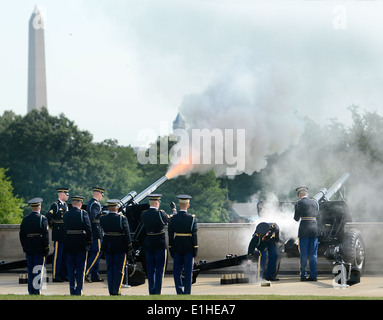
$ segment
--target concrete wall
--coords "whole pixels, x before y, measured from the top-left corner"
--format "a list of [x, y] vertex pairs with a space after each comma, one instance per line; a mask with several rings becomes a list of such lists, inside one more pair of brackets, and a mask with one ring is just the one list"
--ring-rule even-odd
[[[223, 259], [229, 254], [242, 255], [247, 253], [247, 247], [255, 228], [255, 224], [239, 223], [226, 224], [204, 223], [198, 225], [199, 250], [197, 260], [213, 261]], [[379, 222], [371, 223], [355, 222], [347, 224], [347, 228], [356, 228], [360, 230], [366, 247], [366, 271], [375, 272], [381, 272], [383, 269], [383, 251], [381, 247], [383, 244], [383, 223]], [[18, 236], [19, 232], [19, 225], [0, 225], [0, 259], [7, 262], [24, 259], [25, 257], [20, 244]], [[298, 259], [291, 258], [289, 259], [283, 259], [280, 270], [285, 271], [298, 270], [299, 264]], [[321, 259], [321, 263], [320, 270], [331, 270], [331, 264], [324, 259]], [[170, 259], [168, 269], [171, 268], [172, 262]], [[51, 253], [53, 250], [53, 245], [51, 244]]]
[[[198, 226], [199, 251], [197, 260], [203, 260], [212, 261], [222, 259], [226, 257], [226, 255], [230, 253], [239, 255], [247, 253], [247, 246], [256, 225], [248, 224], [236, 224], [200, 223]], [[3, 260], [7, 262], [25, 259], [25, 255], [22, 250], [19, 239], [19, 225], [0, 225], [0, 261]], [[51, 241], [50, 248], [50, 252], [53, 253], [53, 244]]]

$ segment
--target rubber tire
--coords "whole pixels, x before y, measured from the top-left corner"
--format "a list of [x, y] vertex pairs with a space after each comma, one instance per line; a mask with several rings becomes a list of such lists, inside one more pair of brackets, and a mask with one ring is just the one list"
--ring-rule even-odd
[[361, 273], [363, 272], [365, 265], [366, 261], [365, 254], [365, 246], [361, 234], [361, 232], [357, 229], [352, 228], [345, 231], [344, 235], [343, 240], [340, 247], [340, 252], [342, 256], [346, 263], [351, 263], [353, 267], [357, 269]]

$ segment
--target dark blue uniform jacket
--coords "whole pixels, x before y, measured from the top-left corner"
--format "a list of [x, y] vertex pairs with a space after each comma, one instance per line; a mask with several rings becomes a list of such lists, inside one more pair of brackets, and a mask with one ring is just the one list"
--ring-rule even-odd
[[87, 206], [87, 210], [91, 224], [92, 230], [93, 239], [101, 239], [102, 237], [102, 230], [100, 224], [100, 219], [102, 211], [102, 207], [100, 203], [97, 199], [93, 198], [88, 202]]
[[168, 229], [169, 241], [169, 248], [172, 253], [176, 253], [182, 255], [189, 252], [193, 254], [194, 258], [197, 254], [198, 248], [198, 244], [197, 229], [198, 231], [197, 222], [195, 216], [190, 214], [185, 211], [179, 211], [178, 213], [172, 216], [170, 220]]
[[50, 207], [48, 212], [47, 212], [46, 216], [48, 219], [49, 225], [52, 229], [52, 241], [56, 241], [63, 242], [65, 239], [66, 232], [64, 226], [63, 219], [64, 213], [68, 210], [68, 206], [65, 202], [63, 203], [58, 200], [57, 201], [53, 203]]
[[20, 228], [19, 236], [21, 244], [25, 253], [31, 255], [40, 254], [47, 255], [49, 252], [49, 243], [48, 222], [46, 217], [37, 212], [32, 212], [23, 218]]
[[248, 254], [253, 254], [256, 247], [259, 251], [263, 251], [270, 245], [276, 245], [276, 244], [279, 240], [279, 228], [277, 224], [275, 223], [268, 223], [269, 227], [267, 232], [264, 234], [259, 234], [257, 228], [255, 231], [249, 244], [248, 249]]
[[100, 218], [100, 222], [101, 226], [105, 233], [104, 236], [101, 249], [106, 253], [114, 254], [121, 253], [128, 253], [131, 248], [131, 236], [129, 228], [128, 221], [126, 217], [120, 214], [112, 212], [108, 213]]
[[92, 237], [91, 225], [88, 214], [85, 210], [81, 210], [76, 207], [72, 207], [71, 209], [64, 214], [64, 223], [66, 230], [66, 235], [64, 244], [66, 252], [71, 253], [77, 253], [89, 250], [89, 246], [92, 242], [93, 238]]
[[301, 220], [300, 223], [298, 233], [298, 237], [302, 238], [305, 237], [317, 237], [318, 235], [317, 219], [319, 211], [319, 207], [318, 203], [314, 200], [307, 197], [304, 197], [295, 203], [295, 210], [294, 219], [297, 221]]
[[162, 210], [158, 210], [154, 208], [150, 208], [141, 214], [141, 219], [144, 225], [147, 234], [145, 240], [145, 248], [151, 251], [162, 250], [167, 248], [165, 237], [165, 232], [164, 228], [167, 224], [169, 220], [169, 216]]

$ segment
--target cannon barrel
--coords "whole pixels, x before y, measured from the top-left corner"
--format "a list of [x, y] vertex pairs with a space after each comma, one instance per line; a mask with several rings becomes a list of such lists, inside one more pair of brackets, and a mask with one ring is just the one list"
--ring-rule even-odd
[[327, 190], [326, 188], [320, 189], [320, 191], [312, 198], [315, 199], [319, 203], [330, 200], [335, 193], [339, 190], [342, 185], [346, 182], [350, 175], [349, 173], [345, 173], [337, 180], [331, 188]]
[[139, 203], [149, 195], [152, 193], [166, 181], [169, 179], [165, 176], [163, 176], [147, 188], [137, 195], [138, 194], [134, 191], [129, 192], [124, 198], [120, 200], [119, 205], [119, 209], [123, 209], [129, 205], [132, 204], [137, 204]]

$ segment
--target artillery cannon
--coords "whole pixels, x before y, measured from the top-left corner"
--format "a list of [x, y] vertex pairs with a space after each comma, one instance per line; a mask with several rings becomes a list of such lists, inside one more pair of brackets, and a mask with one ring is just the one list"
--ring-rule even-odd
[[141, 221], [141, 213], [149, 208], [149, 204], [138, 204], [143, 200], [152, 193], [165, 182], [169, 179], [165, 176], [163, 176], [143, 191], [138, 194], [134, 191], [129, 192], [125, 197], [120, 200], [119, 205], [119, 211], [123, 213], [128, 219], [132, 237], [133, 247], [136, 253], [136, 257], [141, 257], [142, 245], [146, 235], [143, 231], [144, 231], [144, 227]]
[[[338, 263], [344, 262], [351, 265], [352, 269], [361, 273], [365, 265], [365, 249], [363, 240], [360, 231], [354, 228], [346, 228], [346, 223], [352, 220], [347, 204], [344, 200], [340, 201], [330, 201], [333, 196], [338, 192], [341, 187], [349, 178], [350, 174], [346, 173], [339, 178], [329, 190], [323, 188], [312, 198], [319, 203], [319, 216], [317, 220], [319, 232], [318, 241], [318, 257], [323, 256], [329, 260]], [[247, 260], [247, 255], [242, 255], [238, 256], [232, 255], [227, 255], [225, 259], [212, 262], [201, 261], [194, 265], [194, 269], [193, 280], [195, 281], [199, 272], [239, 265]], [[279, 270], [280, 259], [284, 257], [299, 257], [298, 242], [298, 238], [285, 239], [281, 236], [282, 243], [279, 247], [279, 257], [277, 267], [277, 273]], [[293, 213], [295, 202], [278, 202], [279, 209], [289, 207], [291, 212]], [[266, 204], [261, 202], [257, 204], [258, 216], [262, 219], [263, 214], [262, 211]], [[283, 235], [283, 226], [280, 227]]]
[[[329, 190], [322, 189], [312, 198], [319, 203], [319, 215], [317, 219], [319, 235], [318, 238], [318, 256], [323, 256], [329, 260], [334, 261], [338, 263], [343, 261], [349, 264], [358, 271], [362, 272], [365, 266], [365, 248], [361, 233], [357, 228], [347, 228], [345, 223], [352, 222], [352, 218], [347, 204], [344, 200], [338, 201], [330, 201], [334, 195], [347, 180], [350, 175], [346, 173], [336, 181], [336, 182]], [[286, 241], [284, 251], [288, 257], [299, 257], [298, 246], [298, 238], [292, 238]]]
[[[162, 184], [168, 180], [166, 175], [159, 179], [140, 193], [138, 194], [134, 191], [129, 192], [125, 197], [121, 199], [118, 205], [119, 207], [119, 211], [125, 215], [128, 219], [132, 240], [133, 256], [128, 259], [125, 275], [128, 275], [128, 283], [131, 285], [139, 285], [145, 283], [145, 279], [146, 261], [145, 256], [143, 253], [143, 245], [146, 235], [145, 229], [141, 219], [141, 213], [149, 208], [149, 204], [140, 204], [140, 202], [162, 185]], [[143, 268], [141, 269], [137, 266], [137, 262], [141, 262]]]

